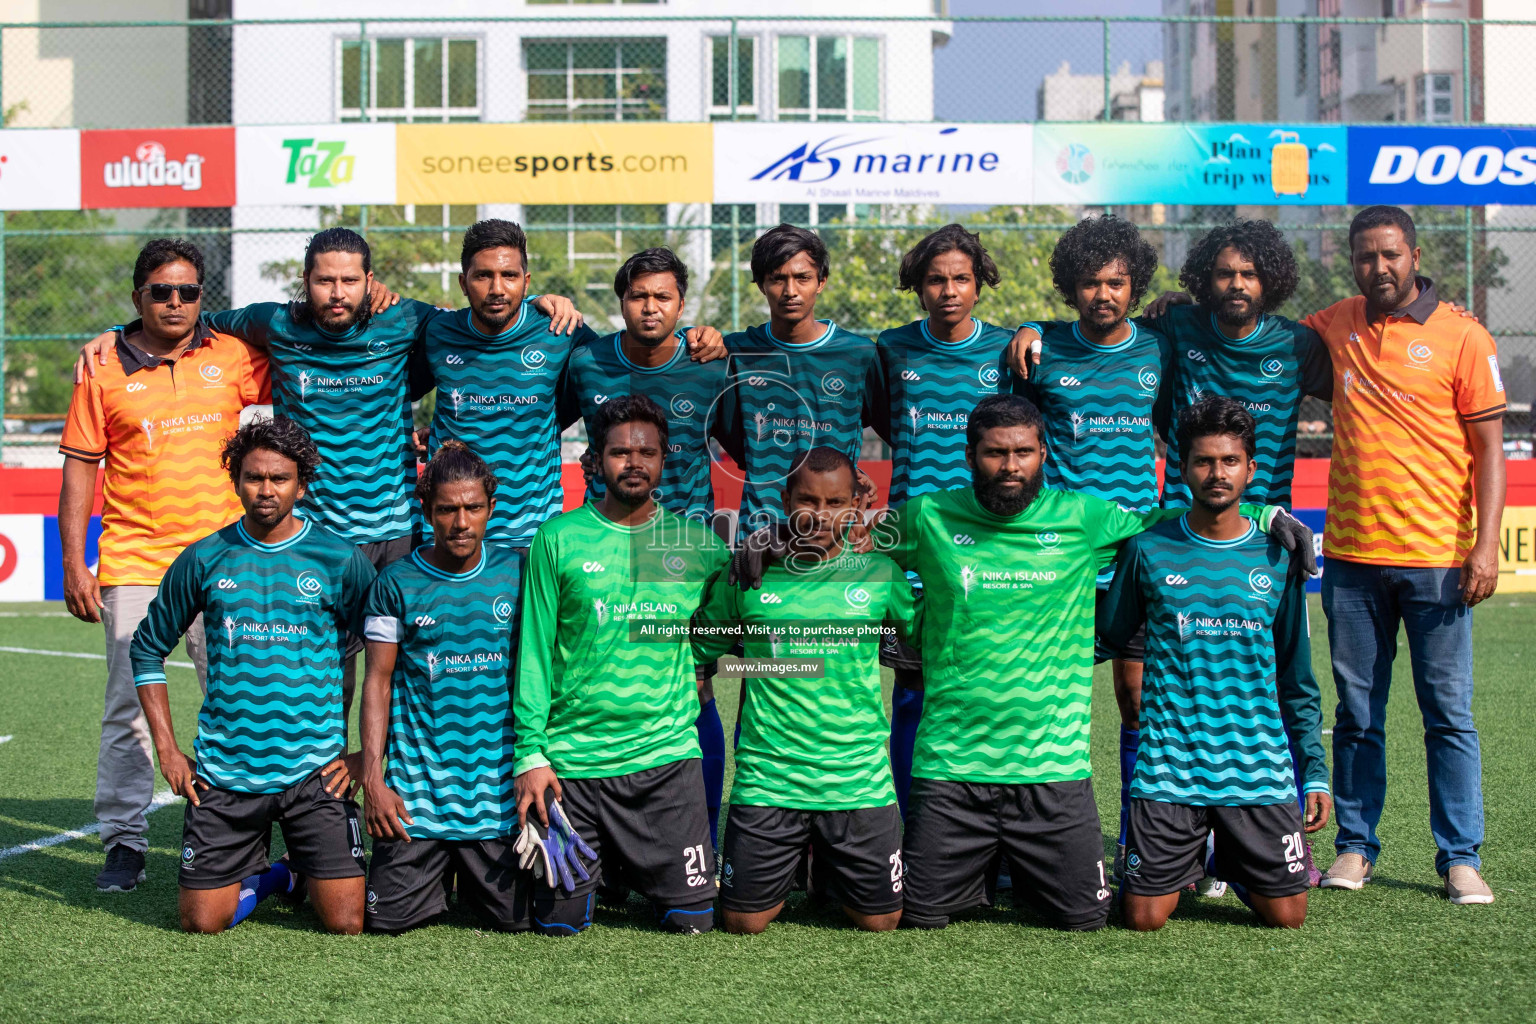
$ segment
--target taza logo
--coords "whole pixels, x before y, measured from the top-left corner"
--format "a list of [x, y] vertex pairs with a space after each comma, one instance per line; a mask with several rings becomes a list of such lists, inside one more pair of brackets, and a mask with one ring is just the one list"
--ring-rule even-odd
[[345, 153], [345, 141], [317, 141], [312, 138], [283, 139], [282, 146], [290, 153], [285, 183], [292, 184], [302, 182], [307, 189], [328, 188], [347, 183], [353, 179], [356, 158]]

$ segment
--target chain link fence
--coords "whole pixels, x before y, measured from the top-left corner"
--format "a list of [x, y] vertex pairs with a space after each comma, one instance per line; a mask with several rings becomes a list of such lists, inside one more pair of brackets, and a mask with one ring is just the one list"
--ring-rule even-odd
[[[665, 7], [616, 6], [601, 14], [551, 3], [515, 19], [221, 21], [0, 26], [0, 103], [7, 127], [129, 127], [377, 121], [1097, 121], [1202, 121], [1519, 123], [1536, 121], [1536, 93], [1524, 80], [1536, 23], [1453, 20], [1278, 18], [1276, 0], [1164, 2], [1168, 18], [950, 18], [942, 1], [892, 0], [889, 17], [704, 19], [669, 15]], [[919, 315], [912, 297], [894, 290], [899, 255], [929, 229], [954, 219], [982, 232], [1006, 279], [977, 312], [998, 323], [1069, 314], [1049, 286], [1047, 258], [1059, 232], [1099, 208], [675, 203], [650, 206], [471, 205], [314, 208], [280, 207], [6, 213], [0, 234], [6, 417], [11, 432], [53, 428], [68, 404], [73, 351], [102, 327], [129, 318], [132, 258], [146, 238], [173, 233], [195, 238], [207, 254], [210, 308], [293, 295], [304, 241], [320, 226], [351, 225], [370, 237], [378, 275], [403, 295], [459, 306], [455, 274], [462, 227], [485, 215], [517, 218], [530, 235], [530, 267], [537, 290], [570, 294], [595, 324], [617, 324], [612, 272], [628, 253], [656, 243], [675, 246], [694, 271], [689, 318], [728, 329], [760, 321], [766, 313], [744, 264], [753, 237], [785, 220], [821, 230], [833, 252], [833, 276], [818, 311], [871, 334]], [[1526, 410], [1536, 393], [1536, 242], [1536, 208], [1417, 208], [1426, 268], [1446, 298], [1469, 305], [1498, 337], [1511, 402], [1510, 432], [1529, 438]], [[1301, 315], [1353, 292], [1343, 239], [1350, 208], [1147, 206], [1112, 210], [1141, 224], [1164, 256], [1159, 286], [1171, 286], [1192, 240], [1232, 216], [1265, 217], [1283, 225], [1303, 264], [1302, 285], [1283, 313]], [[1303, 440], [1304, 454], [1326, 454], [1327, 415], [1311, 410], [1316, 444]], [[121, 56], [154, 53], [125, 75]]]

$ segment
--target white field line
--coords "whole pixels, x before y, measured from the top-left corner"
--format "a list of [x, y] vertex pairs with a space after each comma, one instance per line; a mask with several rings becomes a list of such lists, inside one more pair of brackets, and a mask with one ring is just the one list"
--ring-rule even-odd
[[14, 738], [14, 735], [4, 735], [0, 737], [0, 744], [6, 743], [10, 741]]
[[[0, 646], [0, 652], [48, 656], [70, 657], [80, 659], [106, 661], [106, 655], [81, 652], [74, 652], [40, 649], [34, 649], [11, 646]], [[195, 667], [191, 662], [175, 661], [166, 661], [166, 667], [191, 668]]]
[[23, 618], [73, 618], [74, 616], [68, 612], [45, 612], [0, 612], [0, 618], [8, 619]]
[[[14, 846], [0, 851], [0, 862], [21, 854], [42, 850], [64, 843], [98, 834], [102, 826], [97, 822], [82, 827]], [[152, 812], [181, 798], [171, 790], [164, 790], [155, 794], [146, 812]]]

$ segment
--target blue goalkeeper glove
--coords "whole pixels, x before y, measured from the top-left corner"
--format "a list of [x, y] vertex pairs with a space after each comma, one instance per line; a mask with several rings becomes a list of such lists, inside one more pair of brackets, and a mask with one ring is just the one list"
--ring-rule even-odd
[[575, 893], [577, 876], [583, 883], [591, 877], [582, 860], [595, 861], [598, 857], [571, 825], [551, 788], [545, 791], [545, 802], [549, 825], [546, 830], [531, 813], [513, 849], [519, 854], [520, 867], [531, 870], [535, 878], [545, 878], [550, 888], [562, 888], [568, 893]]

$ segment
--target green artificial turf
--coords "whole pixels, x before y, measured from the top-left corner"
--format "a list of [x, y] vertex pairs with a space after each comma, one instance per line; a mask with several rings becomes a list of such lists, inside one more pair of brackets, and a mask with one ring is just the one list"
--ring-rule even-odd
[[[1294, 934], [1262, 929], [1236, 900], [1186, 899], [1163, 932], [1137, 936], [1115, 925], [1092, 935], [1063, 935], [1025, 922], [1005, 909], [984, 912], [942, 931], [860, 935], [796, 896], [781, 920], [759, 937], [674, 937], [654, 931], [639, 900], [623, 911], [598, 910], [596, 927], [570, 940], [485, 933], [463, 916], [401, 937], [336, 938], [319, 933], [312, 912], [267, 902], [246, 922], [222, 936], [185, 936], [177, 930], [175, 877], [182, 817], [177, 803], [151, 814], [149, 881], [132, 894], [98, 894], [91, 883], [102, 857], [94, 837], [0, 860], [0, 1020], [203, 1021], [597, 1021], [1090, 1020], [1102, 1022], [1504, 1020], [1536, 1019], [1536, 713], [1531, 692], [1536, 596], [1498, 595], [1476, 612], [1477, 720], [1482, 735], [1487, 823], [1486, 874], [1498, 898], [1493, 907], [1451, 907], [1441, 894], [1429, 832], [1422, 735], [1404, 649], [1389, 710], [1389, 792], [1375, 881], [1359, 893], [1313, 892], [1306, 929]], [[90, 823], [104, 662], [0, 651], [0, 734], [14, 737], [0, 745], [0, 850]], [[101, 630], [61, 616], [57, 605], [0, 606], [0, 646], [100, 653]], [[1093, 754], [1107, 849], [1117, 816], [1117, 719], [1107, 674], [1096, 679]], [[190, 668], [169, 672], [179, 735], [190, 749], [198, 692]], [[1314, 599], [1314, 662], [1330, 694], [1324, 620]], [[1321, 865], [1331, 860], [1332, 826], [1314, 838]], [[722, 685], [719, 705], [730, 732], [736, 697]]]

